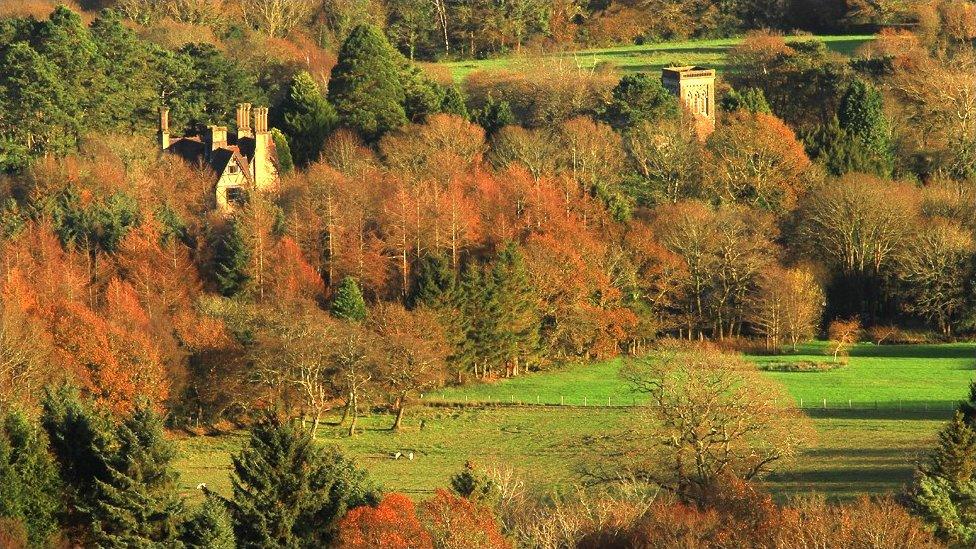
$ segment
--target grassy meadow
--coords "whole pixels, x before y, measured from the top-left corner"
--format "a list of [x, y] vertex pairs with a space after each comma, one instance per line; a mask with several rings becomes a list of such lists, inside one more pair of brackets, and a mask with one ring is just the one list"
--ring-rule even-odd
[[[387, 430], [393, 419], [385, 414], [370, 415], [362, 420], [363, 433], [351, 438], [337, 425], [324, 425], [318, 433], [320, 441], [337, 444], [356, 457], [385, 488], [421, 497], [446, 484], [469, 458], [480, 465], [510, 467], [523, 474], [533, 485], [562, 490], [581, 480], [579, 470], [591, 457], [584, 448], [585, 437], [624, 425], [632, 409], [615, 405], [633, 398], [617, 374], [620, 360], [525, 375], [515, 379], [446, 390], [434, 395], [425, 395], [425, 399], [477, 402], [524, 401], [558, 402], [559, 397], [566, 399], [566, 407], [506, 406], [470, 407], [415, 406], [408, 409], [403, 432], [393, 433]], [[768, 479], [768, 488], [779, 497], [815, 491], [836, 498], [849, 498], [861, 493], [894, 492], [910, 479], [915, 462], [929, 450], [953, 402], [965, 396], [976, 367], [976, 344], [897, 346], [877, 346], [863, 343], [852, 350], [849, 366], [828, 372], [764, 373], [783, 383], [796, 400], [879, 401], [879, 409], [845, 409], [844, 405], [807, 410], [818, 435], [802, 455]], [[244, 433], [180, 439], [178, 465], [185, 494], [193, 496], [197, 484], [203, 482], [219, 492], [229, 494], [230, 455], [246, 441]], [[771, 357], [746, 357], [757, 362], [773, 360], [824, 360], [822, 342], [803, 346], [798, 353]], [[942, 402], [944, 406], [896, 408], [892, 402]], [[390, 459], [396, 451], [415, 454], [414, 461]], [[607, 395], [615, 407], [605, 407]], [[579, 406], [586, 396], [589, 407]]]
[[[623, 72], [655, 72], [668, 65], [702, 65], [714, 68], [721, 72], [725, 70], [728, 51], [741, 42], [742, 38], [727, 38], [723, 39], [691, 40], [584, 50], [551, 54], [546, 54], [547, 58], [576, 63], [579, 67], [589, 69], [608, 62]], [[449, 69], [455, 81], [460, 82], [470, 73], [481, 70], [518, 70], [540, 60], [537, 56], [525, 54], [481, 60], [470, 60], [440, 63]], [[850, 56], [863, 44], [872, 40], [872, 35], [827, 35], [812, 37], [797, 37], [793, 39], [816, 39], [822, 41], [833, 51]]]

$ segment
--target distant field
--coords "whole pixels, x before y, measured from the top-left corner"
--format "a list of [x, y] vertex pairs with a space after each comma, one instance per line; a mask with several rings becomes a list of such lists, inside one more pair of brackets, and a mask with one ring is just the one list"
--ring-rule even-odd
[[[704, 65], [724, 72], [726, 65], [726, 57], [729, 50], [741, 42], [741, 37], [727, 39], [693, 40], [586, 50], [548, 55], [549, 58], [564, 59], [583, 68], [590, 68], [607, 61], [624, 72], [655, 72], [668, 65]], [[470, 61], [447, 62], [441, 64], [449, 68], [455, 80], [459, 82], [472, 72], [480, 70], [516, 70], [529, 64], [538, 62], [538, 58], [525, 55]], [[873, 35], [839, 35], [835, 36], [799, 37], [793, 39], [815, 39], [825, 42], [829, 48], [842, 54], [850, 56], [863, 44], [874, 39]]]
[[[568, 404], [582, 404], [584, 395], [590, 407], [558, 407], [512, 406], [477, 408], [413, 407], [408, 410], [404, 431], [396, 435], [387, 430], [393, 418], [381, 413], [364, 419], [365, 432], [353, 438], [346, 437], [343, 429], [329, 425], [320, 429], [319, 439], [345, 448], [387, 488], [421, 497], [442, 486], [470, 459], [482, 465], [498, 465], [516, 468], [535, 484], [553, 489], [565, 488], [581, 480], [577, 471], [590, 456], [580, 447], [585, 436], [602, 433], [620, 424], [631, 409], [598, 407], [609, 396], [613, 405], [634, 398], [617, 375], [619, 360], [521, 376], [513, 380], [449, 390], [424, 398], [501, 402], [512, 400], [557, 402], [562, 395]], [[853, 350], [849, 367], [824, 373], [766, 373], [782, 382], [797, 400], [816, 401], [827, 397], [831, 410], [807, 409], [819, 437], [800, 457], [769, 480], [768, 487], [779, 497], [815, 491], [832, 497], [849, 498], [861, 493], [897, 492], [911, 477], [914, 464], [932, 445], [936, 433], [950, 413], [948, 407], [966, 395], [968, 383], [976, 372], [976, 344], [889, 346], [859, 345]], [[244, 434], [181, 439], [178, 465], [185, 494], [195, 495], [194, 486], [203, 481], [221, 493], [229, 494], [229, 456], [240, 448]], [[824, 359], [822, 342], [804, 346], [799, 354], [774, 357], [748, 357], [754, 361]], [[892, 402], [940, 401], [943, 405], [926, 410], [908, 405], [901, 412]], [[879, 409], [845, 409], [846, 400], [879, 401]], [[391, 460], [391, 453], [415, 451], [415, 461]]]
[[[802, 399], [805, 406], [822, 403], [825, 398], [830, 407], [846, 405], [849, 400], [862, 405], [873, 403], [897, 408], [898, 403], [931, 402], [934, 407], [941, 402], [946, 410], [966, 394], [968, 384], [976, 375], [976, 344], [928, 345], [883, 345], [861, 344], [852, 349], [849, 365], [833, 371], [812, 373], [770, 372], [764, 374], [783, 383], [798, 402]], [[622, 362], [616, 360], [601, 363], [572, 366], [554, 371], [527, 375], [490, 384], [481, 384], [443, 390], [427, 398], [461, 402], [535, 402], [580, 405], [608, 404], [631, 404], [640, 400], [617, 374]], [[759, 364], [772, 361], [829, 360], [824, 351], [826, 343], [819, 342], [801, 346], [798, 353], [772, 356], [751, 356], [746, 358]]]

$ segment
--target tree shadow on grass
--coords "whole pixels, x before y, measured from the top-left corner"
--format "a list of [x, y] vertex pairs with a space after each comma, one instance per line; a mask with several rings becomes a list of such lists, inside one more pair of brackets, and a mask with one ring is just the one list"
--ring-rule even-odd
[[910, 401], [902, 404], [902, 409], [898, 409], [898, 404], [891, 402], [879, 402], [876, 409], [870, 407], [870, 403], [855, 403], [854, 408], [803, 408], [802, 411], [809, 417], [816, 419], [912, 420], [947, 420], [952, 417], [960, 401]]
[[970, 359], [974, 361], [968, 369], [976, 369], [976, 345], [943, 345], [922, 344], [918, 345], [859, 345], [850, 350], [851, 357], [896, 358], [943, 359]]

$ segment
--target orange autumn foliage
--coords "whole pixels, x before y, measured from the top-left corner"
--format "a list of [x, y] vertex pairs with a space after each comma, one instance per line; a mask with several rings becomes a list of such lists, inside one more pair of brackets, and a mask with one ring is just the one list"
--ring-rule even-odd
[[414, 503], [404, 494], [392, 493], [385, 496], [377, 507], [363, 506], [351, 509], [339, 523], [336, 544], [337, 549], [433, 549], [432, 537], [424, 530], [417, 517]]
[[433, 497], [422, 504], [420, 512], [421, 519], [434, 540], [434, 546], [440, 549], [510, 549], [514, 546], [501, 532], [498, 522], [489, 509], [480, 506], [465, 498], [459, 497], [443, 489], [438, 489]]

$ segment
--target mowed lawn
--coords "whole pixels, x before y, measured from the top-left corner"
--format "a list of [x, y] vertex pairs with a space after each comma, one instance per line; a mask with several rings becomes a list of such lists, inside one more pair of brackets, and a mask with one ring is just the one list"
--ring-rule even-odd
[[[339, 426], [328, 425], [320, 429], [319, 440], [346, 448], [388, 490], [400, 491], [421, 498], [447, 483], [468, 459], [481, 465], [512, 468], [532, 485], [545, 489], [564, 490], [581, 481], [580, 469], [595, 457], [584, 448], [585, 438], [625, 425], [632, 408], [593, 406], [593, 402], [633, 398], [626, 386], [617, 376], [620, 360], [526, 375], [512, 380], [445, 391], [436, 397], [473, 401], [535, 400], [547, 401], [587, 397], [588, 407], [576, 406], [557, 407], [513, 406], [462, 408], [414, 406], [408, 410], [403, 431], [395, 434], [387, 430], [393, 418], [385, 414], [372, 415], [362, 421], [364, 432], [350, 439]], [[878, 410], [807, 410], [818, 436], [801, 455], [767, 480], [769, 489], [780, 498], [812, 491], [839, 498], [898, 491], [910, 479], [915, 464], [932, 446], [937, 432], [949, 414], [948, 409], [902, 410], [883, 406]], [[849, 366], [837, 371], [817, 373], [765, 373], [783, 382], [794, 397], [814, 400], [819, 398], [894, 401], [934, 400], [950, 403], [964, 397], [976, 363], [976, 345], [890, 346], [860, 345], [853, 350]], [[246, 441], [244, 433], [180, 439], [178, 465], [185, 494], [194, 497], [199, 482], [229, 496], [230, 455]], [[824, 359], [822, 342], [801, 348], [801, 353], [776, 357], [749, 357], [755, 361]], [[414, 452], [415, 460], [392, 460], [392, 453]]]
[[[691, 40], [584, 50], [545, 55], [546, 58], [571, 62], [582, 68], [592, 68], [602, 63], [609, 63], [625, 72], [655, 72], [668, 65], [701, 65], [711, 67], [721, 71], [725, 70], [728, 51], [741, 42], [743, 38], [726, 38], [728, 39]], [[507, 57], [440, 63], [448, 68], [456, 81], [460, 82], [470, 73], [481, 70], [519, 70], [529, 65], [540, 61], [540, 57], [529, 55], [515, 55]], [[791, 37], [790, 40], [821, 40], [833, 51], [850, 56], [862, 45], [874, 39], [872, 35], [827, 35], [812, 37]]]

